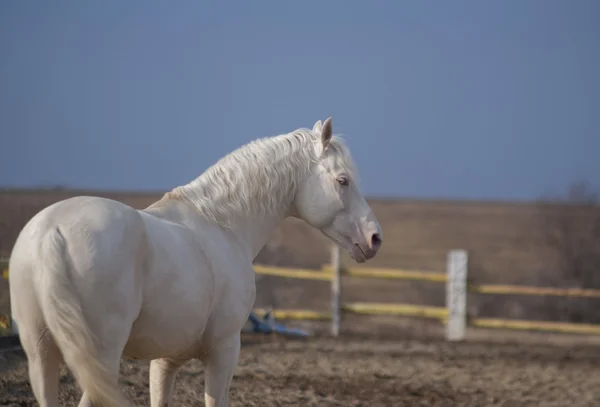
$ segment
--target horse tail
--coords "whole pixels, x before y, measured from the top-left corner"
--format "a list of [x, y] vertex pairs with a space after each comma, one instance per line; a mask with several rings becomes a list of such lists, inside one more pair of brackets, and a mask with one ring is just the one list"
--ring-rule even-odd
[[128, 406], [129, 403], [120, 390], [118, 384], [118, 371], [115, 373], [102, 357], [98, 342], [90, 328], [82, 307], [82, 302], [77, 289], [67, 251], [65, 238], [57, 226], [45, 236], [41, 244], [40, 259], [44, 267], [38, 288], [41, 295], [40, 301], [47, 326], [62, 354], [66, 363], [76, 378], [92, 405], [97, 406], [115, 407]]

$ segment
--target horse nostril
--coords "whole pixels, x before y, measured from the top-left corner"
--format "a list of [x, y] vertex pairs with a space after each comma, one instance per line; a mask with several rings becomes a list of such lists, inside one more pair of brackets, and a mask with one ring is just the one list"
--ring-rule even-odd
[[380, 247], [382, 243], [382, 240], [379, 234], [376, 233], [372, 235], [371, 244], [372, 249], [374, 250], [378, 250]]

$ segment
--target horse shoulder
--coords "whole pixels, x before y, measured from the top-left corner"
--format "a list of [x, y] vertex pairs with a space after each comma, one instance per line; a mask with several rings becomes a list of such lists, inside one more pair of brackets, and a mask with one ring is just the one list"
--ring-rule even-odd
[[215, 284], [214, 303], [209, 325], [206, 332], [210, 336], [209, 341], [219, 341], [238, 332], [242, 329], [255, 302], [256, 290], [254, 270], [250, 256], [236, 249], [235, 245], [227, 238], [222, 239], [215, 238], [215, 234], [211, 233], [210, 243], [206, 243], [205, 249], [209, 256], [211, 263], [211, 272], [214, 276]]

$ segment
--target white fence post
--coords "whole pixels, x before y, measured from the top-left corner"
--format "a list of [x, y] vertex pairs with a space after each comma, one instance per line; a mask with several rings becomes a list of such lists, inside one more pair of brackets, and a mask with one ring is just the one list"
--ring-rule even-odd
[[340, 262], [341, 250], [337, 245], [333, 245], [331, 252], [331, 265], [332, 269], [331, 292], [331, 312], [332, 318], [331, 329], [331, 333], [335, 338], [339, 335], [341, 315], [341, 296], [342, 292], [341, 285], [341, 260]]
[[448, 313], [448, 318], [446, 326], [446, 339], [450, 341], [460, 341], [465, 340], [467, 323], [467, 281], [468, 259], [467, 252], [463, 250], [453, 250], [448, 253], [447, 262], [447, 275], [448, 277], [446, 291], [446, 302]]

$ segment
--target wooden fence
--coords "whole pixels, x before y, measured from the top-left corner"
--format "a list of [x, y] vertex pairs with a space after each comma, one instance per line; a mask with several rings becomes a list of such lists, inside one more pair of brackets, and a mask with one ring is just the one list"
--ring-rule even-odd
[[[328, 313], [302, 309], [273, 310], [274, 317], [284, 319], [314, 319], [331, 321], [331, 334], [338, 337], [340, 330], [340, 317], [342, 313], [370, 315], [391, 315], [437, 319], [446, 326], [446, 338], [450, 341], [460, 341], [465, 339], [467, 326], [519, 330], [531, 330], [600, 335], [600, 325], [562, 322], [488, 318], [472, 318], [467, 313], [467, 293], [516, 295], [554, 296], [600, 298], [600, 290], [588, 289], [561, 289], [557, 288], [513, 285], [476, 285], [468, 283], [468, 253], [462, 250], [453, 250], [448, 253], [446, 272], [432, 272], [413, 270], [370, 268], [341, 268], [340, 263], [340, 249], [333, 247], [330, 264], [323, 266], [322, 270], [288, 269], [259, 265], [255, 265], [255, 273], [260, 274], [294, 278], [328, 281], [331, 285], [331, 309]], [[439, 307], [400, 303], [373, 303], [343, 302], [341, 279], [343, 275], [360, 278], [420, 281], [438, 283], [444, 283], [446, 287], [446, 307]]]
[[[324, 265], [321, 270], [293, 268], [282, 268], [256, 264], [254, 268], [257, 274], [329, 282], [331, 289], [331, 304], [330, 311], [326, 312], [304, 309], [272, 309], [275, 318], [282, 319], [313, 320], [331, 320], [331, 335], [338, 336], [340, 332], [341, 317], [342, 313], [369, 315], [390, 315], [437, 319], [446, 326], [446, 338], [450, 341], [460, 341], [465, 339], [467, 326], [523, 330], [532, 330], [587, 334], [600, 334], [600, 325], [543, 321], [485, 318], [471, 318], [467, 313], [467, 293], [514, 295], [589, 297], [600, 298], [600, 290], [584, 289], [562, 289], [547, 287], [504, 285], [474, 285], [468, 283], [468, 256], [465, 250], [453, 250], [448, 253], [446, 270], [442, 272], [432, 272], [413, 270], [370, 268], [342, 268], [340, 261], [340, 249], [335, 246], [332, 250], [330, 264]], [[446, 307], [439, 307], [400, 303], [343, 302], [342, 275], [359, 278], [420, 281], [446, 284]], [[3, 276], [8, 279], [8, 270], [3, 268]], [[255, 312], [262, 313], [267, 310], [256, 308]], [[16, 333], [16, 324], [12, 323], [12, 330]]]

